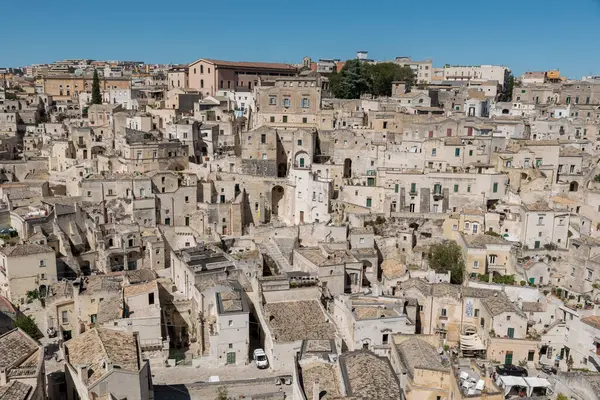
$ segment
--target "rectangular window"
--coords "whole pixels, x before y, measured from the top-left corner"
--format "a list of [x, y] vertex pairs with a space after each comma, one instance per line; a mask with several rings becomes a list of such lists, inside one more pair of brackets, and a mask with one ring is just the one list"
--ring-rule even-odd
[[269, 96], [269, 105], [276, 105], [277, 103], [277, 96]]
[[448, 137], [452, 136], [452, 130], [451, 128], [447, 128], [446, 134]]
[[438, 149], [434, 148], [432, 150], [432, 156], [434, 156], [435, 158], [437, 151], [437, 150]]
[[187, 216], [185, 218], [185, 226], [189, 226], [190, 224], [190, 218], [191, 217]]
[[275, 117], [273, 116], [270, 117], [270, 122], [273, 123], [275, 122]]
[[474, 309], [474, 317], [479, 317], [479, 312], [480, 310], [478, 309]]
[[514, 338], [514, 328], [508, 328], [507, 333], [508, 338]]
[[416, 183], [411, 183], [411, 193], [416, 193]]
[[302, 108], [309, 108], [310, 106], [310, 100], [307, 98], [302, 98], [301, 105]]
[[399, 184], [395, 184], [395, 193], [398, 193], [399, 191]]
[[447, 315], [447, 310], [444, 308], [442, 308], [441, 311], [441, 315], [442, 317], [446, 317]]
[[61, 315], [62, 324], [68, 324], [68, 311], [63, 311], [62, 310]]
[[143, 152], [139, 151], [137, 153], [137, 159], [140, 160], [142, 159], [142, 153]]
[[282, 122], [285, 123], [289, 122], [288, 121], [288, 118], [285, 114], [282, 118]]
[[473, 267], [474, 269], [478, 269], [479, 267], [479, 261], [474, 261], [473, 263]]
[[456, 184], [454, 186], [454, 191], [455, 193], [459, 191], [459, 186], [460, 185]]
[[455, 157], [459, 157], [460, 155], [460, 148], [456, 148], [455, 151]]
[[497, 193], [498, 191], [498, 183], [493, 183], [493, 193]]
[[471, 185], [468, 185], [467, 188], [467, 192], [469, 192], [470, 194], [471, 190]]
[[530, 350], [528, 353], [528, 360], [529, 362], [533, 362], [534, 360], [535, 355], [535, 351], [534, 350]]
[[155, 300], [154, 295], [154, 293], [149, 293], [148, 296], [148, 301], [149, 305], [153, 305]]
[[372, 208], [372, 199], [371, 197], [367, 197], [366, 202], [366, 207], [370, 208], [371, 206]]
[[302, 146], [302, 139], [298, 139], [297, 141], [297, 145], [300, 146]]
[[302, 123], [307, 123], [307, 118], [305, 117], [302, 118]]
[[265, 144], [266, 142], [266, 134], [261, 134], [261, 144]]
[[291, 105], [291, 99], [288, 97], [284, 97], [282, 101], [282, 105], [287, 108], [289, 108]]

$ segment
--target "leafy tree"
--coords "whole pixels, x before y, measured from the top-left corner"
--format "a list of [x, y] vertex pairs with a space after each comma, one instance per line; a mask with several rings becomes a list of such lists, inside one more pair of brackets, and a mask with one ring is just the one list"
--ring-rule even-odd
[[391, 96], [392, 81], [402, 81], [406, 82], [408, 88], [415, 83], [415, 77], [413, 71], [407, 66], [400, 66], [392, 62], [373, 64], [367, 64], [358, 60], [348, 60], [340, 72], [331, 74], [329, 78], [329, 84], [331, 92], [335, 97], [349, 99], [358, 98], [365, 93], [369, 93], [375, 96]]
[[367, 77], [369, 77], [367, 68], [365, 64], [359, 60], [348, 60], [336, 78], [334, 76], [334, 83], [330, 82], [330, 88], [335, 97], [346, 99], [357, 99], [364, 93], [369, 93], [371, 85]]
[[499, 98], [500, 101], [510, 102], [512, 99], [513, 92], [516, 82], [514, 77], [511, 72], [508, 78], [503, 91], [500, 95]]
[[388, 62], [368, 66], [371, 84], [371, 93], [376, 96], [391, 96], [391, 90], [392, 82], [397, 81], [404, 81], [409, 89], [414, 84], [415, 77], [411, 68], [407, 66], [400, 66], [394, 63]]
[[26, 333], [33, 338], [37, 338], [41, 335], [34, 319], [28, 316], [22, 314], [16, 317], [15, 323], [15, 327], [22, 329]]
[[461, 247], [454, 241], [445, 241], [431, 246], [428, 256], [429, 262], [429, 266], [438, 273], [445, 273], [450, 271], [451, 275], [451, 283], [456, 284], [462, 284], [466, 268]]
[[99, 78], [97, 70], [94, 70], [93, 80], [92, 85], [92, 104], [102, 104], [102, 97], [100, 91], [100, 85]]

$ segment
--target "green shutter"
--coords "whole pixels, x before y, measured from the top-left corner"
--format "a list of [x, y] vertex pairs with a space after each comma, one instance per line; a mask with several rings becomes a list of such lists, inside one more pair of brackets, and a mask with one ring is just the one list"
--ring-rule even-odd
[[498, 191], [498, 183], [494, 183], [493, 186], [493, 193], [497, 193]]
[[399, 184], [395, 184], [395, 193], [398, 193], [399, 191]]
[[460, 185], [456, 184], [454, 186], [454, 191], [455, 193], [459, 191], [459, 186]]

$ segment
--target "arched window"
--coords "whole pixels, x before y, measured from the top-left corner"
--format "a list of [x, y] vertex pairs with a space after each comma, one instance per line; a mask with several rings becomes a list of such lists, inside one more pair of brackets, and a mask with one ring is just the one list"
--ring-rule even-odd
[[204, 88], [204, 83], [203, 78], [200, 82], [200, 87], [203, 88]]
[[204, 72], [203, 65], [201, 65], [200, 68], [200, 73], [203, 74]]

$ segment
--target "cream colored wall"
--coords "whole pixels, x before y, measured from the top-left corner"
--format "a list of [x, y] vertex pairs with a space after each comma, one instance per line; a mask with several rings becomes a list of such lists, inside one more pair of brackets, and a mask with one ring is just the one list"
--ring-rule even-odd
[[488, 359], [497, 361], [504, 363], [507, 350], [513, 352], [512, 361], [514, 365], [518, 365], [520, 361], [527, 361], [529, 351], [535, 351], [533, 362], [537, 362], [539, 357], [538, 352], [539, 341], [530, 340], [514, 339], [490, 338], [487, 353]]
[[[22, 304], [27, 300], [26, 292], [38, 289], [40, 285], [48, 285], [57, 281], [57, 270], [55, 253], [49, 247], [49, 252], [18, 257], [8, 257], [3, 254], [0, 256], [1, 270], [5, 270], [5, 275], [0, 271], [0, 279], [8, 284], [8, 291], [5, 292], [13, 303], [18, 304]], [[43, 261], [44, 266], [40, 266], [40, 261]], [[44, 278], [42, 280], [42, 274], [44, 274]]]
[[407, 400], [437, 400], [437, 396], [444, 398], [449, 397], [450, 391], [450, 375], [449, 371], [447, 372], [419, 369], [415, 369], [413, 380], [406, 385], [411, 389], [407, 393]]

